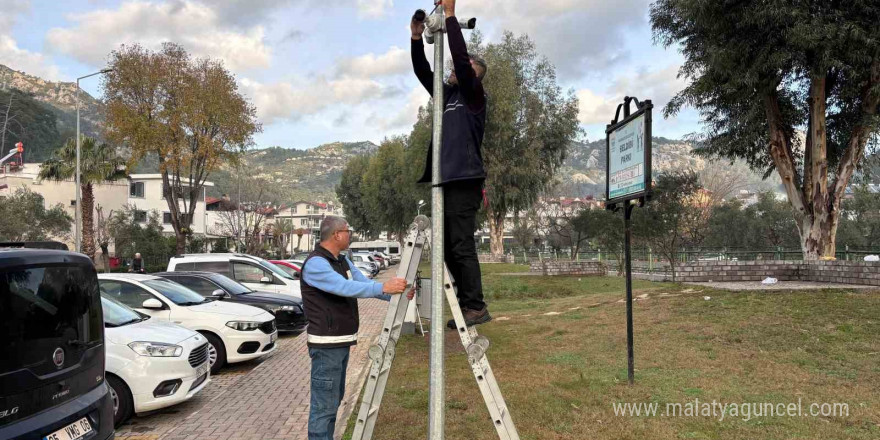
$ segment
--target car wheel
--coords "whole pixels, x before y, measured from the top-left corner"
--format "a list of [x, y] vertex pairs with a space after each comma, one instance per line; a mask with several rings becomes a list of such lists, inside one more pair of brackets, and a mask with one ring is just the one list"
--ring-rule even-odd
[[114, 414], [114, 427], [120, 427], [125, 421], [129, 419], [133, 413], [133, 400], [130, 391], [124, 382], [117, 377], [108, 375], [107, 380], [110, 392]]
[[226, 363], [226, 351], [222, 341], [217, 336], [210, 334], [203, 334], [209, 342], [208, 353], [210, 369], [212, 375], [217, 374]]

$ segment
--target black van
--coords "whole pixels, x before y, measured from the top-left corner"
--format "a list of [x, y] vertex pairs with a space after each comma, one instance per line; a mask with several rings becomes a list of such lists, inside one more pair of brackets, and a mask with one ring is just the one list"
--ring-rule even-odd
[[95, 269], [90, 259], [80, 254], [57, 250], [0, 248], [0, 369], [0, 439], [104, 440], [113, 438], [113, 405], [104, 376], [105, 357], [103, 317]]

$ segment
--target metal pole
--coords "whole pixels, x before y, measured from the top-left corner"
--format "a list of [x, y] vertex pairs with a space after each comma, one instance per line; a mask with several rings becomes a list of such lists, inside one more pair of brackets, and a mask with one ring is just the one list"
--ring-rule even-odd
[[75, 222], [75, 248], [76, 252], [82, 252], [81, 243], [81, 217], [82, 213], [81, 206], [81, 173], [80, 154], [81, 150], [80, 127], [80, 109], [79, 100], [80, 88], [79, 84], [80, 78], [77, 78], [75, 95], [76, 111], [76, 170], [75, 181], [76, 191]]
[[628, 200], [625, 206], [625, 242], [626, 286], [626, 315], [627, 337], [628, 375], [628, 380], [631, 385], [634, 383], [634, 365], [633, 342], [632, 298], [631, 259], [631, 216], [634, 205]]
[[[445, 408], [444, 369], [444, 325], [443, 321], [444, 283], [444, 225], [443, 221], [444, 207], [443, 189], [439, 186], [441, 179], [442, 119], [444, 111], [444, 34], [438, 31], [435, 35], [434, 48], [433, 111], [432, 180], [432, 288], [432, 298], [430, 337], [430, 367], [429, 440], [444, 440]], [[441, 4], [435, 11], [442, 18], [445, 10]]]
[[208, 239], [207, 206], [206, 191], [206, 187], [203, 186], [203, 191], [204, 213], [203, 219], [204, 225], [204, 247], [205, 253], [208, 253]]

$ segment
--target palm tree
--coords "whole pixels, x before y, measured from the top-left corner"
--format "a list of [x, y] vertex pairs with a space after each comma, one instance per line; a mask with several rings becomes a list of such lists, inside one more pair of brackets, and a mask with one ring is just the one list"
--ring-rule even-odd
[[274, 225], [273, 235], [277, 238], [281, 253], [281, 259], [285, 259], [285, 254], [291, 235], [295, 229], [292, 219], [277, 219]]
[[299, 249], [301, 242], [302, 236], [308, 232], [306, 229], [301, 228], [297, 228], [293, 233], [297, 235], [298, 239], [298, 241], [296, 247], [296, 251], [299, 251]]
[[[124, 159], [118, 155], [116, 149], [104, 143], [98, 143], [94, 138], [83, 136], [81, 144], [80, 158], [81, 164], [82, 224], [82, 252], [94, 260], [95, 254], [94, 227], [93, 222], [94, 200], [93, 185], [119, 180], [127, 177]], [[43, 163], [40, 170], [39, 178], [57, 181], [65, 181], [75, 179], [76, 167], [76, 144], [75, 139], [69, 139], [64, 145], [53, 153], [52, 157]]]

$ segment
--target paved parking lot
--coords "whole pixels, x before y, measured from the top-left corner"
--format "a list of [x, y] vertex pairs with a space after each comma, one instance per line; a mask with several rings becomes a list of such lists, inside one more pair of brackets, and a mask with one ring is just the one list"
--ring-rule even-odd
[[[306, 345], [306, 334], [295, 336], [281, 336], [275, 353], [260, 360], [229, 366], [211, 378], [213, 382], [192, 399], [186, 403], [132, 419], [117, 430], [117, 438], [129, 440], [262, 439], [305, 439], [307, 435], [310, 361]], [[359, 300], [361, 322], [358, 343], [352, 350], [346, 386], [346, 398], [340, 411], [339, 421], [342, 426], [357, 404], [358, 394], [365, 378], [368, 350], [380, 331], [388, 303], [378, 300]], [[393, 269], [383, 274], [382, 279], [390, 277]], [[341, 429], [337, 429], [337, 436], [341, 435]]]

